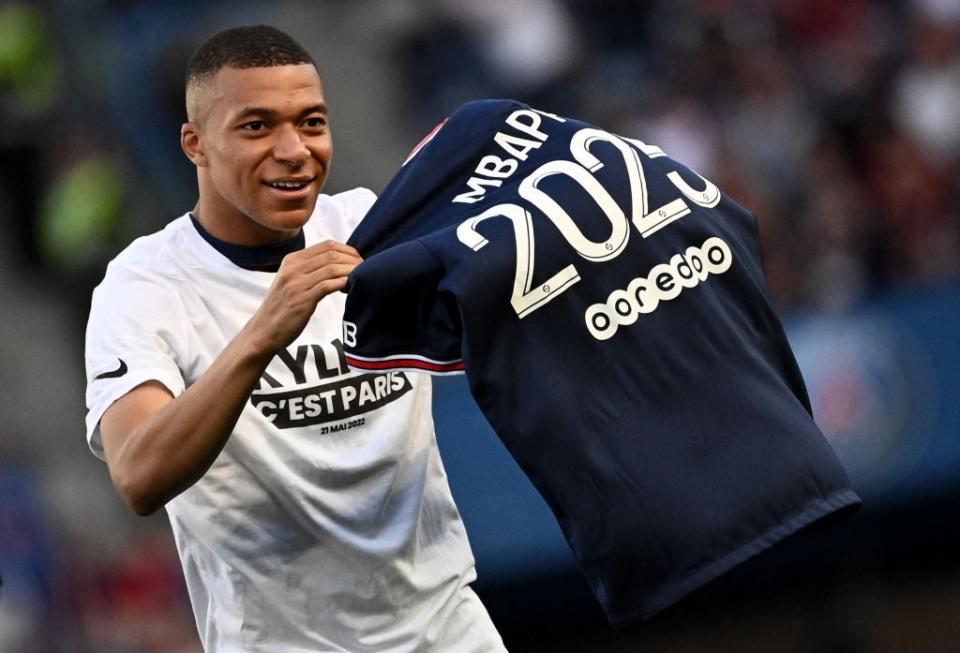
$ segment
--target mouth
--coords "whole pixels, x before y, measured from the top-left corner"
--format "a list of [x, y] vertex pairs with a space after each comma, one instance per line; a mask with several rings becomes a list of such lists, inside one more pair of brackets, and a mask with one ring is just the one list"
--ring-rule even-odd
[[262, 184], [285, 197], [298, 197], [307, 193], [311, 184], [316, 180], [316, 176], [305, 178], [283, 178], [272, 180], [263, 180]]

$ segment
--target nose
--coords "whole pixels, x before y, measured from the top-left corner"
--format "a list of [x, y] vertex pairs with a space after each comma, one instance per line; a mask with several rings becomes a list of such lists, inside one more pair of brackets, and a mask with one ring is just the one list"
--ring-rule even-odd
[[298, 165], [306, 161], [310, 153], [299, 131], [295, 126], [289, 125], [284, 125], [279, 131], [274, 145], [273, 152], [274, 158], [280, 161]]

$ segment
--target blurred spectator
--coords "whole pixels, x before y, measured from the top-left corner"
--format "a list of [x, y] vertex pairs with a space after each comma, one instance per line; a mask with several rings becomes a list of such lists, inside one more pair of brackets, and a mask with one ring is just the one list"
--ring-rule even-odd
[[579, 38], [565, 6], [558, 0], [488, 0], [482, 3], [469, 0], [442, 0], [441, 4], [447, 16], [477, 38], [486, 60], [490, 64], [496, 84], [508, 95], [520, 94], [530, 95], [546, 89], [572, 67], [577, 59]]
[[891, 279], [936, 281], [955, 275], [960, 267], [960, 234], [956, 200], [956, 180], [949, 169], [940, 166], [932, 154], [901, 131], [893, 130], [873, 145], [869, 153], [868, 175], [871, 194], [888, 236], [888, 273]]
[[[499, 6], [447, 0], [440, 4], [443, 21], [424, 24], [418, 42], [440, 44], [447, 38], [470, 50], [470, 57], [440, 58], [440, 48], [421, 52], [407, 63], [419, 87], [442, 87], [449, 77], [420, 74], [447, 62], [472, 96], [510, 94], [534, 104], [554, 99], [542, 89], [561, 80], [565, 100], [543, 107], [595, 120], [615, 131], [652, 142], [713, 180], [760, 216], [771, 289], [781, 307], [843, 309], [884, 284], [916, 279], [939, 280], [960, 273], [957, 196], [953, 180], [960, 149], [960, 5], [952, 0], [916, 0], [909, 4], [860, 0], [838, 3], [827, 0], [687, 0], [638, 4], [609, 0], [568, 0], [569, 15], [555, 2], [531, 0], [508, 12]], [[453, 109], [448, 96], [432, 114], [434, 118]]]
[[703, 104], [679, 91], [673, 92], [666, 90], [661, 98], [651, 106], [648, 114], [625, 123], [617, 129], [628, 135], [636, 135], [659, 146], [673, 157], [699, 173], [709, 178], [716, 177], [722, 168], [720, 131], [715, 116], [711, 115]]
[[898, 122], [906, 132], [920, 144], [927, 153], [947, 164], [960, 158], [960, 3], [941, 0], [915, 0], [916, 7], [908, 60], [897, 81], [893, 96], [894, 113]]
[[522, 97], [530, 101], [542, 100], [552, 105], [565, 104], [567, 90], [561, 82], [574, 67], [579, 57], [579, 34], [565, 5], [558, 0], [492, 0], [480, 3], [469, 0], [439, 0], [418, 27], [413, 28], [403, 48], [403, 60], [412, 85], [413, 109], [424, 111], [422, 129], [427, 129], [464, 102], [484, 96]]
[[[955, 65], [960, 44], [956, 31], [957, 4], [933, 0], [904, 7], [896, 3], [781, 0], [774, 3], [716, 0], [694, 0], [678, 3], [654, 3], [643, 12], [648, 38], [632, 43], [643, 88], [632, 104], [621, 104], [612, 116], [602, 98], [593, 102], [614, 129], [653, 142], [721, 184], [721, 188], [760, 214], [770, 288], [781, 307], [844, 308], [882, 284], [915, 278], [938, 279], [958, 274], [956, 197], [945, 197], [942, 179], [950, 178], [959, 147], [952, 136], [960, 117], [951, 94], [960, 81]], [[914, 155], [920, 170], [888, 170], [882, 144], [888, 138], [897, 89], [912, 102], [923, 104], [922, 110], [904, 109], [919, 149]], [[892, 194], [904, 200], [910, 180], [929, 182], [920, 202], [928, 216], [901, 216], [886, 200]], [[616, 39], [617, 28], [597, 19], [605, 33], [591, 45], [610, 43], [622, 62], [631, 43]], [[594, 2], [592, 6], [623, 18], [626, 3]], [[916, 69], [922, 68], [930, 99], [917, 99]], [[910, 34], [896, 28], [913, 16], [918, 27]]]
[[0, 6], [0, 83], [3, 87], [4, 114], [29, 118], [48, 110], [57, 98], [61, 72], [61, 64], [52, 40], [50, 30], [44, 15], [39, 9], [28, 4], [16, 2]]
[[0, 651], [51, 651], [53, 630], [48, 627], [60, 616], [54, 610], [56, 563], [45, 511], [36, 486], [36, 478], [0, 451], [0, 574], [4, 580], [0, 597]]
[[123, 179], [118, 167], [109, 155], [94, 151], [84, 155], [56, 178], [44, 200], [38, 228], [38, 244], [43, 260], [53, 268], [67, 274], [86, 271], [95, 266], [100, 274], [99, 266], [109, 253], [123, 201]]
[[111, 560], [102, 560], [93, 572], [84, 574], [83, 597], [76, 597], [84, 638], [96, 644], [96, 653], [200, 653], [193, 616], [188, 607], [185, 586], [177, 557], [167, 532], [153, 534], [144, 534], [125, 544]]
[[46, 125], [61, 99], [62, 64], [47, 18], [41, 9], [26, 3], [13, 2], [0, 5], [0, 118], [0, 164], [4, 172], [0, 182], [0, 215], [17, 215], [6, 226], [5, 233], [16, 245], [10, 248], [19, 263], [35, 262], [34, 220], [38, 212], [40, 191], [44, 180], [42, 166], [49, 142], [45, 136]]
[[812, 148], [802, 167], [804, 191], [799, 199], [799, 212], [795, 229], [801, 236], [798, 240], [798, 260], [807, 272], [793, 283], [800, 285], [797, 291], [803, 302], [822, 310], [838, 310], [850, 305], [865, 294], [878, 256], [882, 255], [880, 240], [884, 233], [867, 195], [855, 175], [838, 134], [824, 134], [818, 144]]
[[816, 121], [817, 117], [794, 81], [795, 77], [782, 53], [775, 49], [762, 47], [745, 49], [737, 53], [737, 102], [730, 107], [725, 129], [729, 154], [744, 166], [747, 173], [780, 194], [787, 195], [795, 192], [802, 170], [802, 165], [814, 136], [820, 126]]

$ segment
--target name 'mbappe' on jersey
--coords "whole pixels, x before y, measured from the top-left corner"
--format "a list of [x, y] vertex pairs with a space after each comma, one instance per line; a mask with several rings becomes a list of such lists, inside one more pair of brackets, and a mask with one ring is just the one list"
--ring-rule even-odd
[[860, 502], [837, 459], [811, 418], [806, 389], [779, 322], [767, 299], [755, 216], [720, 192], [716, 185], [649, 144], [505, 99], [465, 104], [419, 146], [389, 184], [348, 241], [366, 260], [351, 273], [344, 319], [345, 358], [353, 369], [367, 371], [410, 370], [440, 374], [465, 372], [476, 401], [502, 441], [556, 514], [562, 530], [610, 621], [619, 625], [651, 614], [806, 525]]

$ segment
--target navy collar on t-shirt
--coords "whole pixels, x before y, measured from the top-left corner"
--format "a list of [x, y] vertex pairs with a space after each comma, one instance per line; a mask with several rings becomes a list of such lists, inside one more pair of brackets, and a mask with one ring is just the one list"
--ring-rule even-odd
[[279, 268], [281, 261], [287, 254], [301, 250], [305, 247], [305, 238], [302, 230], [291, 240], [267, 245], [251, 246], [228, 243], [212, 236], [191, 213], [190, 219], [200, 235], [212, 246], [237, 266], [248, 270], [266, 272], [276, 272]]

